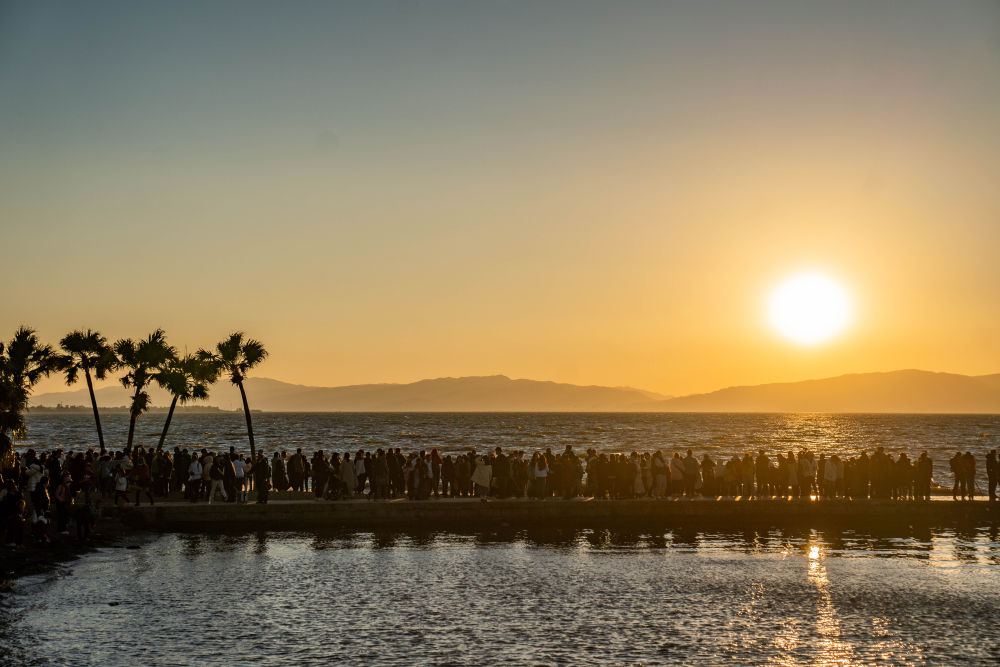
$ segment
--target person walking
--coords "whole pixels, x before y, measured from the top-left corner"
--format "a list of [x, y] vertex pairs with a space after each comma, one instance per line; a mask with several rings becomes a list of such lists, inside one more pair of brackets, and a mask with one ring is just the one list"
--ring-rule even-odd
[[218, 457], [213, 463], [209, 473], [208, 505], [212, 503], [217, 492], [222, 496], [223, 501], [229, 501], [223, 484], [224, 478], [224, 474], [221, 462]]

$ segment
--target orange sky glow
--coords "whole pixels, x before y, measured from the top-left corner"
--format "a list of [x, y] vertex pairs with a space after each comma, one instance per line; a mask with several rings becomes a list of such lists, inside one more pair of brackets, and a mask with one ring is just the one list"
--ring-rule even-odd
[[[522, 3], [373, 3], [284, 6], [248, 3], [232, 16], [216, 5], [5, 6], [0, 16], [0, 217], [4, 248], [0, 338], [27, 323], [53, 344], [71, 328], [96, 328], [110, 338], [142, 336], [160, 326], [181, 349], [209, 346], [237, 328], [265, 342], [272, 355], [257, 374], [303, 384], [334, 385], [501, 373], [514, 377], [641, 388], [676, 395], [730, 386], [909, 368], [980, 374], [1000, 372], [1000, 6], [990, 2], [786, 3]], [[851, 296], [851, 324], [826, 343], [803, 347], [780, 336], [768, 321], [767, 300], [784, 279], [806, 271], [826, 274]], [[51, 378], [38, 391], [61, 390], [62, 382]]]

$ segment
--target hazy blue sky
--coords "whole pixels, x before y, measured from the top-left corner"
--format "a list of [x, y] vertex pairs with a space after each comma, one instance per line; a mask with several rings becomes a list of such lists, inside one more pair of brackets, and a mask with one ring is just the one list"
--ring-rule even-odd
[[[74, 326], [98, 328], [114, 339], [164, 327], [175, 344], [197, 348], [241, 327], [269, 344], [274, 356], [261, 373], [302, 383], [331, 384], [501, 372], [516, 376], [644, 387], [671, 393], [848, 372], [913, 367], [975, 373], [1000, 371], [1000, 188], [1000, 3], [906, 2], [0, 2], [0, 221], [4, 248], [0, 338], [25, 322], [53, 341]], [[764, 321], [762, 304], [777, 281], [801, 269], [820, 269], [844, 284], [856, 299], [855, 325], [833, 344], [803, 350], [778, 339]]]

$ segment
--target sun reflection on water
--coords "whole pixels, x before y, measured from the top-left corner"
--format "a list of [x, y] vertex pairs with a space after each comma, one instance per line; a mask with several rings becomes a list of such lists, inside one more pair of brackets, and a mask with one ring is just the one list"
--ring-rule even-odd
[[821, 639], [819, 647], [818, 664], [825, 665], [848, 665], [854, 663], [852, 647], [841, 640], [841, 628], [829, 590], [829, 581], [822, 548], [817, 544], [810, 544], [808, 551], [808, 579], [816, 588], [819, 595], [817, 606], [816, 627]]

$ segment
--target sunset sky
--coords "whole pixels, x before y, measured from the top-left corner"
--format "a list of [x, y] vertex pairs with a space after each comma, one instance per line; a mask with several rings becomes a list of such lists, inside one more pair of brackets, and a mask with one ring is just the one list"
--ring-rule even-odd
[[[96, 328], [113, 340], [164, 328], [173, 344], [193, 350], [240, 328], [265, 343], [273, 355], [257, 374], [297, 383], [331, 385], [494, 374], [586, 384], [629, 385], [669, 394], [858, 372], [911, 368], [979, 374], [1000, 372], [1000, 4], [993, 2], [363, 2], [0, 2], [0, 213], [3, 283], [0, 293], [0, 339], [27, 323], [51, 343], [73, 328]], [[781, 337], [768, 322], [767, 299], [785, 278], [805, 271], [822, 273], [847, 290], [854, 314], [842, 335], [805, 347]], [[60, 390], [62, 382], [50, 379], [39, 390]]]

